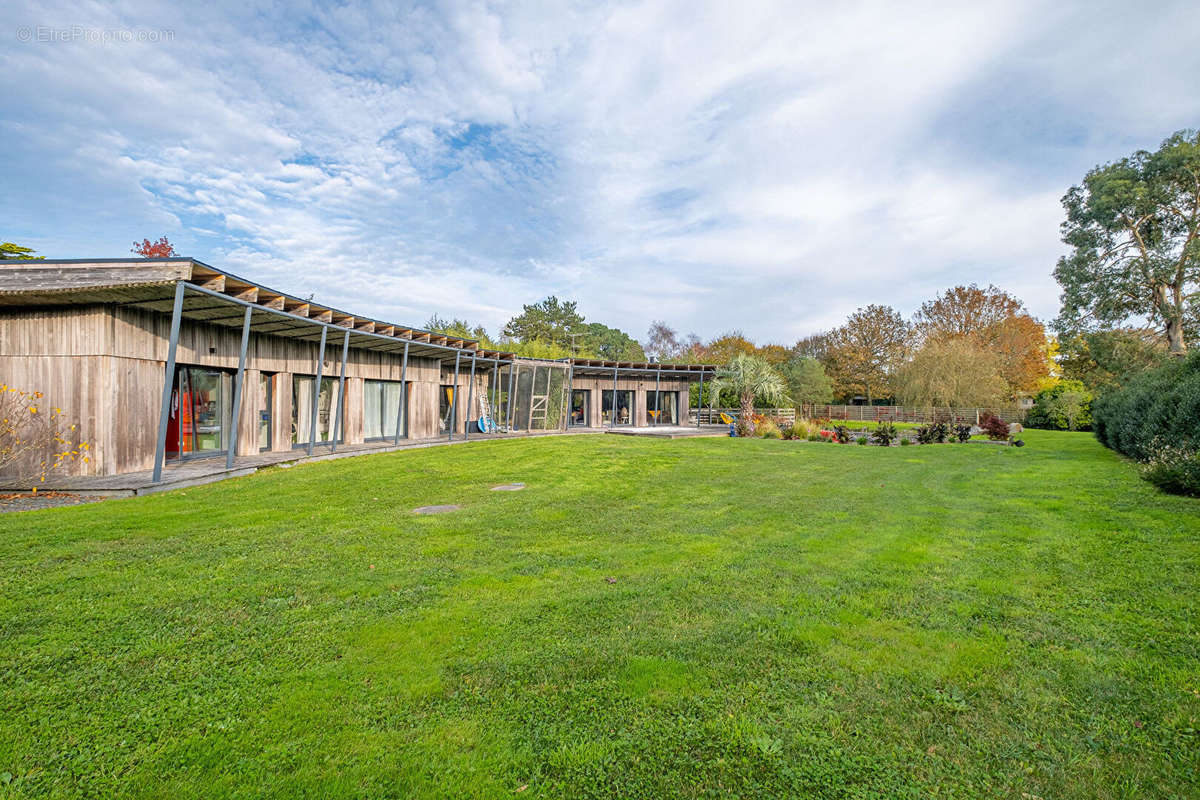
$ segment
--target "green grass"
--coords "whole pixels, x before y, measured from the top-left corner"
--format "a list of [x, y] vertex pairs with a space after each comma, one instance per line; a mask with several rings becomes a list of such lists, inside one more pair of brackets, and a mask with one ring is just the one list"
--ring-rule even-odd
[[[1024, 450], [971, 444], [889, 449], [726, 438], [661, 441], [607, 435], [501, 441], [312, 464], [159, 496], [2, 516], [0, 620], [0, 797], [764, 797], [1158, 798], [1200, 796], [1200, 501], [1158, 494], [1088, 435], [1030, 431]], [[439, 502], [464, 506], [454, 514], [417, 518], [409, 509]], [[491, 484], [526, 481], [523, 493], [489, 492]]]

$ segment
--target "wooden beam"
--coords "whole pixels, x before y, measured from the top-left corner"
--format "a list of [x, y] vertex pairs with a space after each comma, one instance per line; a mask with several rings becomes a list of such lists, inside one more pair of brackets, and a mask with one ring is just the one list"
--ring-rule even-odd
[[331, 321], [335, 324], [342, 327], [353, 329], [355, 325], [355, 317], [343, 314], [339, 312], [331, 315]]
[[230, 296], [243, 301], [254, 303], [258, 302], [259, 290], [257, 286], [250, 286], [239, 291], [231, 291], [227, 292]]
[[197, 285], [210, 290], [224, 293], [226, 285], [226, 277], [222, 274], [217, 274], [204, 279]]
[[388, 336], [396, 336], [396, 328], [392, 325], [377, 326], [375, 328], [375, 332]]
[[359, 322], [354, 326], [354, 330], [371, 333], [376, 332], [376, 323], [371, 320], [364, 320], [366, 321]]
[[285, 298], [284, 305], [284, 310], [293, 315], [303, 317], [310, 317], [310, 305], [306, 302], [298, 301], [294, 301]]
[[332, 310], [319, 308], [310, 306], [310, 318], [323, 322], [332, 322]]
[[277, 310], [284, 310], [284, 296], [278, 294], [270, 293], [264, 290], [259, 290], [259, 293], [257, 302], [265, 307]]

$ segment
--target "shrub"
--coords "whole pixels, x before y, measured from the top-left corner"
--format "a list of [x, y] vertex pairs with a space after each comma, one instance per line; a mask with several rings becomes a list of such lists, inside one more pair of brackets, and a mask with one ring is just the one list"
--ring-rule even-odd
[[969, 441], [971, 437], [972, 426], [963, 424], [954, 425], [954, 433], [959, 443], [965, 443]]
[[897, 431], [894, 424], [890, 422], [880, 422], [871, 434], [872, 441], [882, 446], [890, 446], [892, 442], [897, 436]]
[[902, 438], [898, 441], [900, 446], [910, 446], [914, 443], [907, 438]]
[[1200, 447], [1200, 375], [1200, 351], [1195, 351], [1185, 359], [1175, 359], [1161, 367], [1141, 374], [1129, 380], [1122, 389], [1101, 395], [1092, 405], [1093, 431], [1102, 444], [1139, 461], [1147, 462], [1166, 446], [1194, 450]]
[[984, 412], [980, 417], [979, 425], [991, 440], [1000, 441], [1007, 441], [1009, 437], [1009, 425], [997, 416], [989, 412]]
[[1091, 430], [1092, 424], [1091, 408], [1093, 396], [1079, 380], [1064, 380], [1051, 387], [1043, 390], [1036, 395], [1034, 405], [1026, 417], [1025, 424], [1033, 428], [1061, 430]]
[[860, 436], [856, 439], [856, 443], [861, 446], [867, 445], [869, 440], [867, 436]]
[[1144, 478], [1165, 492], [1195, 496], [1200, 496], [1200, 451], [1188, 448], [1165, 445], [1157, 448], [1142, 468], [1141, 473]]
[[943, 421], [938, 421], [929, 426], [932, 437], [934, 443], [946, 443], [950, 434], [950, 427], [948, 423]]
[[748, 437], [753, 435], [754, 429], [753, 425], [745, 420], [739, 418], [735, 424], [735, 431], [738, 437]]
[[833, 438], [837, 443], [846, 444], [851, 440], [851, 433], [848, 427], [844, 425], [837, 425], [833, 427]]
[[930, 444], [936, 441], [931, 425], [922, 425], [916, 429], [915, 433], [917, 442], [921, 444]]
[[36, 491], [36, 484], [44, 483], [49, 473], [76, 461], [90, 462], [89, 443], [79, 440], [76, 425], [69, 423], [61, 409], [52, 407], [45, 401], [42, 392], [19, 390], [0, 383], [0, 468], [17, 481], [28, 481]]
[[768, 419], [761, 422], [756, 425], [754, 432], [759, 438], [770, 439], [779, 439], [784, 438], [780, 429], [773, 421]]
[[824, 441], [823, 437], [818, 434], [813, 433], [815, 434], [811, 434], [807, 437], [808, 441]]
[[818, 425], [812, 421], [802, 418], [798, 418], [789, 426], [783, 427], [783, 438], [790, 439], [804, 440], [817, 433], [819, 429]]

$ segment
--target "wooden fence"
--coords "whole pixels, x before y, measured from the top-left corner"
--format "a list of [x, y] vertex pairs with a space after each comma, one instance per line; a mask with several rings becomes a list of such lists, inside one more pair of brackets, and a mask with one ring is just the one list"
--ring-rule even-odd
[[[836, 405], [816, 405], [803, 407], [803, 415], [809, 418], [825, 418], [836, 420], [871, 422], [886, 421], [912, 423], [926, 423], [948, 419], [956, 424], [978, 424], [980, 414], [991, 412], [1006, 422], [1023, 422], [1026, 411], [1015, 405], [986, 408], [922, 408], [898, 406]], [[737, 408], [704, 408], [700, 412], [700, 424], [721, 424], [720, 413], [734, 416], [740, 412]], [[794, 423], [797, 409], [791, 408], [756, 409], [765, 416], [781, 418], [786, 424]], [[690, 412], [690, 422], [695, 425], [697, 412], [694, 408]]]

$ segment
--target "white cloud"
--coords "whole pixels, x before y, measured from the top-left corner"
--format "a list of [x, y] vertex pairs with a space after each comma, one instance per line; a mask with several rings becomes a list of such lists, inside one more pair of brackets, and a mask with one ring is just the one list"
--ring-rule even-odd
[[1057, 198], [1091, 166], [1195, 123], [1200, 97], [1192, 82], [1200, 57], [1178, 30], [1194, 29], [1198, 13], [1186, 3], [1148, 12], [1082, 3], [1048, 9], [1028, 3], [955, 4], [625, 3], [608, 6], [463, 2], [436, 5], [276, 6], [137, 3], [14, 9], [11, 24], [175, 30], [173, 42], [147, 44], [27, 43], [0, 50], [0, 73], [8, 102], [0, 115], [3, 161], [5, 235], [59, 256], [122, 255], [132, 239], [167, 233], [187, 253], [279, 288], [363, 313], [418, 325], [432, 313], [472, 318], [495, 329], [521, 305], [551, 293], [578, 298], [586, 315], [641, 335], [652, 317], [707, 336], [738, 327], [757, 339], [783, 341], [835, 324], [858, 305], [888, 302], [906, 313], [941, 289], [958, 282], [997, 283], [1022, 295], [1043, 318], [1056, 313]]

